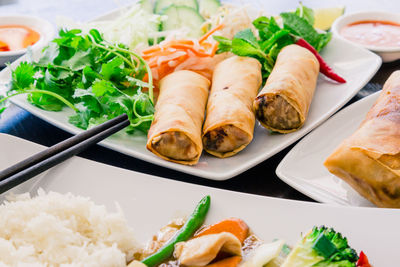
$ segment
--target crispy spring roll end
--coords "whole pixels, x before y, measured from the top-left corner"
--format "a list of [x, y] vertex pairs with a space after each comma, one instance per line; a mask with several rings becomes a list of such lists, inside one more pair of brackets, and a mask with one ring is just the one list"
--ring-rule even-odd
[[282, 96], [274, 94], [265, 94], [257, 97], [254, 102], [254, 110], [257, 118], [260, 122], [264, 126], [269, 129], [277, 131], [293, 131], [299, 128], [302, 124], [300, 116], [297, 110], [282, 97]]
[[218, 127], [207, 132], [203, 137], [203, 143], [207, 152], [208, 152], [219, 157], [225, 157], [230, 156], [229, 153], [249, 143], [251, 138], [246, 132], [233, 125], [223, 125], [225, 126]]
[[181, 132], [173, 131], [169, 131], [171, 132], [166, 132], [161, 134], [153, 139], [151, 143], [152, 148], [160, 154], [172, 159], [182, 161], [192, 161], [198, 157], [198, 153], [195, 145], [191, 139], [188, 136]]

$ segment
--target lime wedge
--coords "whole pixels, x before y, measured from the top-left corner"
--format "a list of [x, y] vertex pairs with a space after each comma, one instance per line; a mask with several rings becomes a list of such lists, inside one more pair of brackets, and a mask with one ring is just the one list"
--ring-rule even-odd
[[314, 9], [314, 16], [315, 20], [314, 23], [314, 27], [321, 30], [328, 30], [336, 19], [342, 15], [343, 15], [345, 8], [345, 7], [341, 6], [343, 7], [324, 8], [320, 8]]

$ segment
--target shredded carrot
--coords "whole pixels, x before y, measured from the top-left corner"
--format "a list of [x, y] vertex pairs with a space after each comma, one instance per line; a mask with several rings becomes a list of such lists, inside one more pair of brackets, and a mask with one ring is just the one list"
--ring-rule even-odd
[[238, 238], [241, 243], [243, 243], [246, 238], [247, 238], [249, 229], [247, 225], [243, 220], [236, 218], [229, 218], [231, 219], [226, 219], [221, 221], [217, 223], [206, 227], [202, 229], [197, 233], [196, 233], [194, 237], [204, 236], [204, 235], [221, 233], [222, 232], [228, 232], [234, 235]]
[[205, 266], [207, 267], [237, 267], [241, 261], [242, 258], [239, 256], [234, 256], [232, 257], [226, 258], [222, 260], [216, 262], [208, 265]]
[[224, 24], [220, 24], [213, 29], [208, 32], [199, 39], [199, 43], [201, 43], [207, 39], [208, 39], [209, 35], [210, 36], [217, 31], [223, 28], [224, 26]]
[[191, 40], [187, 39], [163, 41], [159, 44], [155, 45], [143, 50], [141, 54], [143, 58], [149, 65], [155, 77], [154, 76], [155, 84], [165, 76], [176, 70], [183, 69], [191, 70], [200, 73], [212, 74], [214, 68], [216, 63], [219, 59], [213, 60], [214, 57], [218, 48], [218, 42], [211, 40], [207, 41], [208, 37], [223, 27], [225, 25], [221, 24], [208, 32], [198, 40]]

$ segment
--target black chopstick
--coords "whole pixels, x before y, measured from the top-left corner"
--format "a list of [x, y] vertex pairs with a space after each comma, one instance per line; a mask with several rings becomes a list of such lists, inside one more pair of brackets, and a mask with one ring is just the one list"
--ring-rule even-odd
[[[31, 157], [12, 166], [1, 172], [2, 173], [11, 168], [20, 170], [16, 173], [11, 174], [0, 181], [0, 193], [5, 192], [14, 187], [26, 181], [40, 173], [47, 170], [65, 160], [81, 152], [91, 145], [95, 144], [131, 124], [126, 115], [122, 115], [93, 128], [85, 132], [68, 139], [39, 153], [34, 155]], [[23, 162], [28, 164], [22, 169]], [[37, 156], [41, 158], [41, 160], [37, 160]], [[17, 164], [19, 168], [14, 168]], [[81, 141], [77, 143], [76, 139]], [[93, 131], [96, 127], [100, 127]], [[91, 133], [85, 133], [91, 131]], [[46, 152], [48, 150], [51, 152]]]
[[99, 125], [72, 137], [67, 139], [44, 150], [16, 164], [7, 168], [0, 172], [0, 181], [23, 170], [48, 158], [74, 145], [79, 143], [88, 138], [105, 130], [118, 123], [128, 119], [128, 115], [123, 114]]

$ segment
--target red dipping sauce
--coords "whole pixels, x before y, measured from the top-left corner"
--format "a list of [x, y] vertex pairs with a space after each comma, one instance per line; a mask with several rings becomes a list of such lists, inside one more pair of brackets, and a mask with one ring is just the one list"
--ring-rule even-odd
[[0, 25], [0, 51], [14, 51], [23, 49], [37, 42], [40, 38], [40, 34], [28, 27], [21, 25]]
[[374, 21], [360, 21], [350, 24], [346, 26], [341, 29], [340, 34], [345, 38], [351, 41], [364, 45], [380, 47], [400, 47], [400, 24], [394, 22], [386, 21]]

